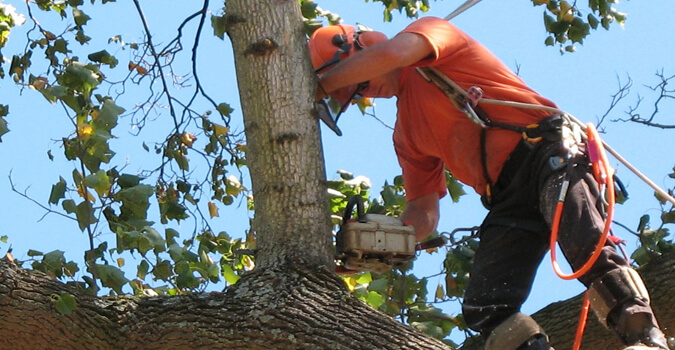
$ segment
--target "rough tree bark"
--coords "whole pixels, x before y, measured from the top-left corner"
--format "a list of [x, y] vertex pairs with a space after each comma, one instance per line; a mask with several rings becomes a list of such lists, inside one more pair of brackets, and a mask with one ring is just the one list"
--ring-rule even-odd
[[[85, 295], [39, 272], [19, 268], [4, 258], [0, 261], [0, 348], [7, 349], [190, 349], [195, 348], [228, 349], [447, 349], [442, 344], [398, 323], [391, 318], [365, 306], [346, 291], [342, 282], [327, 268], [308, 269], [304, 266], [260, 269], [245, 276], [225, 293], [215, 293], [145, 298], [135, 297], [99, 298]], [[662, 327], [670, 337], [675, 335], [675, 295], [671, 293], [675, 286], [675, 252], [647, 265], [641, 272], [648, 286]], [[581, 295], [567, 300], [552, 304], [535, 314], [534, 318], [547, 329], [556, 349], [567, 349], [571, 347], [581, 302]], [[582, 349], [615, 350], [622, 348], [612, 333], [599, 324], [594, 317], [590, 317]], [[71, 314], [63, 315], [56, 311], [50, 296], [70, 293], [76, 297], [79, 306]], [[483, 348], [480, 337], [474, 337], [462, 349], [478, 350]]]

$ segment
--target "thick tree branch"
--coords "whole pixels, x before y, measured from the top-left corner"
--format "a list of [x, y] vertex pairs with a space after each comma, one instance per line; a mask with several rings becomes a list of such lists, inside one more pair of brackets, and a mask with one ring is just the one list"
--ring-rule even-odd
[[[279, 269], [257, 270], [245, 276], [225, 293], [194, 294], [145, 298], [137, 297], [94, 298], [53, 280], [39, 272], [21, 269], [5, 258], [0, 263], [0, 333], [5, 347], [13, 349], [191, 349], [199, 348], [226, 349], [449, 349], [444, 344], [397, 322], [391, 317], [372, 309], [348, 293], [343, 282], [326, 268], [308, 272], [304, 267], [288, 265]], [[50, 297], [64, 293], [74, 295], [79, 305], [74, 311], [66, 315], [58, 314]]]

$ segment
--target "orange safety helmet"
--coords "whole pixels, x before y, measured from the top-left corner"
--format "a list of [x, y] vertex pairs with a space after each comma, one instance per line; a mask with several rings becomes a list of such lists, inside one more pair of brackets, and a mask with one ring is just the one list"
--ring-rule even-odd
[[[312, 65], [317, 73], [328, 68], [342, 60], [348, 59], [354, 52], [384, 41], [388, 39], [383, 33], [374, 31], [357, 31], [355, 26], [339, 24], [321, 27], [314, 31], [308, 43]], [[341, 111], [345, 110], [351, 100], [357, 95], [359, 91], [367, 86], [367, 82], [363, 82], [358, 85], [342, 88], [329, 94], [342, 105]]]
[[321, 27], [314, 31], [308, 43], [312, 64], [314, 68], [317, 72], [327, 68], [331, 65], [348, 58], [352, 53], [388, 39], [383, 33], [374, 31], [357, 31], [354, 26], [340, 24]]

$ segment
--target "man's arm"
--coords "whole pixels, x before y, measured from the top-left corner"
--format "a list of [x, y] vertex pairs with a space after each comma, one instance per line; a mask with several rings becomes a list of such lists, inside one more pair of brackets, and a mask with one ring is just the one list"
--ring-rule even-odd
[[420, 241], [427, 237], [435, 231], [440, 217], [439, 206], [439, 194], [435, 192], [430, 194], [420, 197], [408, 202], [404, 211], [401, 215], [399, 219], [406, 224], [410, 224], [415, 228], [417, 241]]
[[429, 56], [433, 50], [431, 44], [421, 35], [410, 33], [401, 33], [393, 38], [357, 52], [320, 76], [320, 84], [326, 92], [331, 92], [343, 87], [354, 85], [386, 74], [398, 68], [409, 66]]

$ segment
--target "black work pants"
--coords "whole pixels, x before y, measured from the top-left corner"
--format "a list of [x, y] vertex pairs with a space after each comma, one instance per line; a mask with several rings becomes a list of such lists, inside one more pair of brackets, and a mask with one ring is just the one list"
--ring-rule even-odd
[[[556, 157], [564, 157], [567, 153], [561, 142], [542, 141], [531, 149], [524, 141], [509, 158], [496, 184], [490, 210], [480, 229], [480, 243], [475, 255], [470, 279], [466, 290], [463, 307], [464, 317], [469, 327], [487, 335], [508, 317], [517, 312], [529, 294], [536, 271], [549, 247], [550, 229], [563, 179], [566, 173], [570, 182], [564, 206], [558, 238], [561, 250], [575, 272], [588, 260], [598, 243], [604, 226], [604, 217], [598, 209], [599, 193], [591, 168], [584, 156], [578, 156], [568, 160], [563, 167], [555, 169], [559, 164]], [[608, 241], [597, 261], [588, 273], [578, 279], [586, 286], [610, 271], [623, 266], [628, 266], [628, 262], [616, 251], [614, 246]]]

